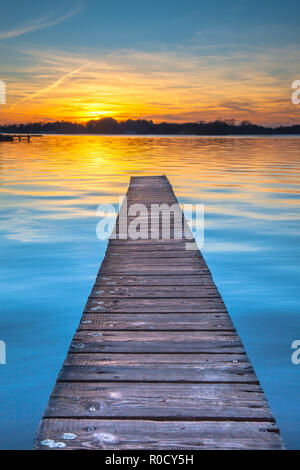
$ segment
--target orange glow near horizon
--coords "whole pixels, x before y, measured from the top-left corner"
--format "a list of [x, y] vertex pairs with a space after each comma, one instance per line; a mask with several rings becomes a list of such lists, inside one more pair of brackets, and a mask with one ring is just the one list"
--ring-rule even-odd
[[300, 106], [292, 105], [289, 79], [273, 77], [265, 65], [265, 57], [249, 56], [245, 62], [242, 57], [232, 63], [224, 57], [208, 58], [181, 52], [175, 53], [168, 52], [146, 53], [128, 51], [123, 53], [91, 60], [81, 57], [49, 53], [38, 57], [38, 74], [34, 66], [31, 72], [31, 79], [12, 78], [6, 81], [7, 91], [7, 105], [1, 105], [0, 123], [66, 120], [64, 121], [82, 122], [107, 116], [120, 120], [129, 119], [151, 119], [156, 122], [165, 121], [176, 122], [224, 119], [248, 120], [260, 124], [294, 124], [300, 121]]

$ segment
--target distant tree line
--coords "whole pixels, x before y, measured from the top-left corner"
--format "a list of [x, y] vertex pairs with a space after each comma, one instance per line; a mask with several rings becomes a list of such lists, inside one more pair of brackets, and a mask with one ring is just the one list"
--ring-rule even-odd
[[96, 120], [91, 120], [83, 124], [64, 121], [48, 122], [39, 122], [23, 124], [8, 124], [0, 126], [0, 132], [5, 133], [18, 133], [73, 134], [143, 134], [174, 135], [254, 135], [260, 134], [265, 135], [296, 134], [300, 134], [300, 125], [269, 127], [254, 124], [249, 121], [243, 121], [237, 124], [234, 119], [228, 120], [217, 120], [209, 122], [204, 121], [196, 122], [174, 123], [167, 122], [155, 123], [151, 120], [140, 119], [134, 120], [130, 119], [123, 121], [118, 121], [111, 117], [107, 117]]

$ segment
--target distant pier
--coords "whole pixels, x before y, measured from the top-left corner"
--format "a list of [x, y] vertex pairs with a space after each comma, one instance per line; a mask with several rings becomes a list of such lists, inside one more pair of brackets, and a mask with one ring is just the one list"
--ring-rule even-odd
[[42, 135], [40, 134], [20, 134], [0, 133], [0, 142], [3, 141], [8, 142], [6, 141], [11, 141], [17, 140], [20, 142], [23, 140], [27, 140], [27, 142], [30, 142], [32, 137], [42, 137]]
[[[277, 425], [256, 375], [200, 250], [186, 250], [187, 239], [145, 239], [131, 240], [118, 237], [109, 241], [106, 253], [63, 366], [59, 374], [40, 425], [35, 443], [36, 449], [242, 449], [283, 449], [284, 445]], [[143, 204], [147, 207], [154, 203], [171, 205], [178, 202], [166, 176], [150, 177], [132, 177], [127, 194], [128, 204]], [[116, 223], [116, 235], [121, 222], [119, 217]]]

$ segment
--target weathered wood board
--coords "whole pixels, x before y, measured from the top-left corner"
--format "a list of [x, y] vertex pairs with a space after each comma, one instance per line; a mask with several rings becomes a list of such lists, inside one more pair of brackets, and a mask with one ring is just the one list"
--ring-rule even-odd
[[[159, 217], [153, 218], [158, 224], [158, 238], [132, 240], [124, 238], [124, 217], [122, 212], [117, 219], [114, 232], [116, 239], [110, 239], [106, 253], [65, 361], [59, 375], [40, 425], [35, 443], [36, 449], [283, 449], [284, 445], [269, 405], [204, 259], [199, 250], [187, 250], [187, 243], [193, 243], [184, 230], [185, 219], [181, 213], [183, 224], [181, 228], [171, 221], [169, 239], [162, 239], [162, 222]], [[166, 176], [132, 177], [127, 194], [127, 204], [145, 204], [148, 209], [154, 204], [173, 204], [178, 202]], [[127, 225], [134, 219], [131, 213], [127, 220]], [[142, 221], [152, 221], [151, 216], [145, 216]], [[154, 233], [150, 226], [147, 235]], [[175, 238], [184, 234], [184, 239]]]

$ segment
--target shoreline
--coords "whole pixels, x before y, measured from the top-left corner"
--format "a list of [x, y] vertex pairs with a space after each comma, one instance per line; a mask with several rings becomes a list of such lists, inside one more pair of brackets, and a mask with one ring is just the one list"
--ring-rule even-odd
[[[275, 133], [273, 134], [207, 134], [138, 134], [130, 134], [108, 133], [69, 133], [40, 133], [35, 136], [46, 136], [44, 137], [54, 136], [71, 137], [69, 136], [86, 137], [93, 137], [91, 136], [100, 137], [123, 137], [127, 138], [134, 137], [149, 137], [153, 138], [154, 137], [158, 138], [165, 137], [169, 138], [171, 137], [182, 138], [180, 137], [201, 138], [259, 138], [264, 137], [274, 138], [272, 137], [280, 138], [284, 138], [288, 137], [293, 138], [300, 138], [300, 134], [288, 134], [290, 133], [282, 134]], [[14, 132], [8, 133], [0, 134], [0, 141], [11, 141], [10, 137], [16, 134]], [[31, 133], [17, 133], [23, 136], [33, 135]], [[2, 137], [8, 137], [8, 139], [2, 139]]]

